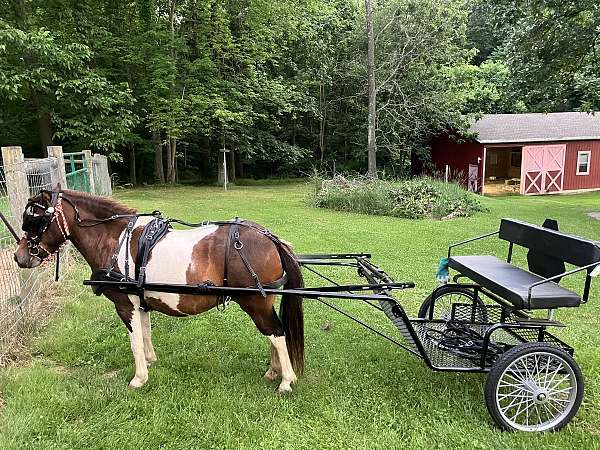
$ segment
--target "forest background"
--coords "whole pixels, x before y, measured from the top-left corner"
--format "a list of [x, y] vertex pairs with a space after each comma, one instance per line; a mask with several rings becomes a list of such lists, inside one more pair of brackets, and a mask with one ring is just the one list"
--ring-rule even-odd
[[302, 176], [314, 171], [367, 171], [367, 26], [365, 2], [372, 6], [375, 52], [377, 167], [381, 175], [399, 178], [410, 174], [411, 159], [427, 161], [430, 138], [450, 130], [465, 131], [471, 121], [486, 113], [593, 111], [600, 110], [600, 64], [597, 50], [600, 33], [600, 7], [595, 0], [530, 0], [526, 1], [436, 0], [115, 0], [0, 0], [0, 145], [22, 145], [28, 157], [41, 157], [47, 145], [63, 145], [66, 151], [90, 149], [110, 156], [112, 170], [133, 184], [215, 180], [226, 148], [231, 177], [269, 177]]

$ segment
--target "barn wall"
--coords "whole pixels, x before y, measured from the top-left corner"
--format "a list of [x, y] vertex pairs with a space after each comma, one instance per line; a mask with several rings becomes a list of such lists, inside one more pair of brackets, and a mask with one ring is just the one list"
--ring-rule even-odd
[[[464, 179], [467, 180], [469, 164], [475, 164], [479, 166], [478, 175], [481, 178], [483, 174], [483, 145], [476, 142], [466, 141], [459, 143], [447, 136], [435, 138], [431, 144], [431, 158], [436, 170], [444, 173], [446, 164], [450, 166], [453, 172], [462, 171]], [[482, 159], [478, 164], [478, 158]]]
[[[567, 142], [566, 149], [564, 175], [564, 190], [587, 189], [600, 188], [600, 141], [596, 140], [588, 141], [575, 141]], [[591, 151], [590, 160], [590, 173], [587, 175], [577, 175], [577, 151]]]

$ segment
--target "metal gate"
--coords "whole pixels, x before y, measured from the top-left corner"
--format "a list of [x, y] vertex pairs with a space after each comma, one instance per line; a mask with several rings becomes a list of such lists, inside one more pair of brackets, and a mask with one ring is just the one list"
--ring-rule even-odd
[[524, 146], [522, 149], [522, 165], [520, 193], [526, 195], [530, 195], [559, 192], [563, 191], [564, 171], [564, 165], [566, 149], [566, 144], [559, 145], [546, 145]]
[[478, 165], [469, 164], [468, 183], [468, 190], [472, 192], [479, 192], [480, 185], [479, 187]]
[[75, 152], [71, 153], [63, 153], [66, 167], [66, 176], [68, 189], [78, 190], [87, 192], [91, 192], [90, 185], [91, 168], [88, 165], [88, 161], [86, 160], [84, 152]]

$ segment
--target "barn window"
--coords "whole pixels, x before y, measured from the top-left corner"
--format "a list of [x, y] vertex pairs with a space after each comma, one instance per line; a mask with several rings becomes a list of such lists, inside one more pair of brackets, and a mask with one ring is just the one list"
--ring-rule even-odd
[[577, 161], [577, 175], [589, 175], [591, 151], [579, 151]]

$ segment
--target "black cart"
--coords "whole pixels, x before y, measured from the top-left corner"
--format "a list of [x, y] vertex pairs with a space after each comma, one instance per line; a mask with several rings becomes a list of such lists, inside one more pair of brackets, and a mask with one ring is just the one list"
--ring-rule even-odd
[[[600, 273], [600, 243], [543, 227], [511, 219], [502, 219], [498, 231], [450, 245], [446, 261], [448, 268], [457, 272], [452, 282], [439, 286], [423, 301], [417, 318], [410, 318], [393, 295], [394, 290], [412, 288], [413, 282], [396, 282], [383, 270], [371, 262], [371, 254], [333, 254], [299, 255], [298, 260], [304, 269], [327, 281], [327, 285], [290, 290], [265, 289], [267, 294], [298, 294], [308, 299], [315, 299], [420, 358], [434, 371], [486, 372], [485, 401], [492, 418], [502, 429], [535, 432], [558, 430], [569, 422], [576, 413], [582, 401], [584, 384], [580, 368], [573, 358], [573, 349], [549, 330], [566, 326], [553, 319], [554, 311], [559, 308], [579, 306], [588, 301], [592, 276]], [[183, 285], [144, 283], [143, 290], [202, 295], [209, 294], [230, 296], [255, 295], [259, 292], [257, 288], [237, 288], [206, 285]], [[384, 313], [399, 331], [398, 335], [391, 336], [347, 312], [334, 300], [361, 301]], [[508, 243], [508, 254], [505, 260], [489, 255], [454, 255], [458, 247], [495, 235]], [[323, 273], [322, 267], [350, 268], [367, 282], [363, 284], [338, 284], [334, 278]], [[558, 285], [559, 280], [579, 272], [585, 273], [582, 294]], [[136, 282], [87, 281], [83, 284], [98, 285], [133, 293], [140, 292]], [[514, 244], [528, 249], [529, 271], [512, 264]], [[545, 317], [539, 317], [538, 310], [547, 310]], [[565, 263], [575, 267], [570, 270], [565, 270]]]

